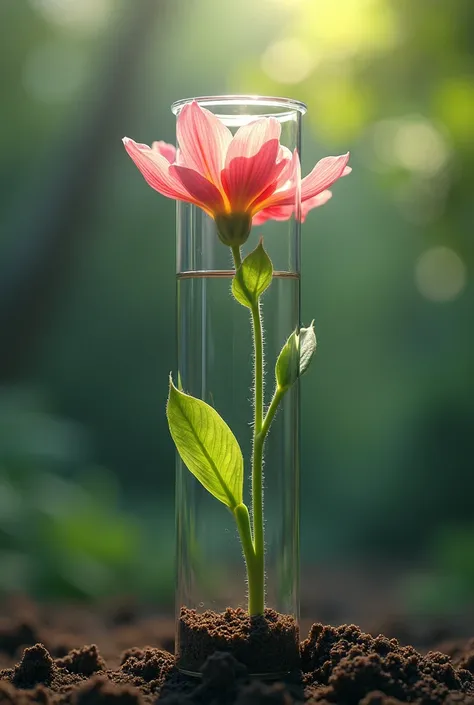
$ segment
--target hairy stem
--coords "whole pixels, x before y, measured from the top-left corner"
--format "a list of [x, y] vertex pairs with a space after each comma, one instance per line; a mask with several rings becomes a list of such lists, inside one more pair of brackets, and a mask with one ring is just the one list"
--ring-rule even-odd
[[253, 329], [254, 353], [254, 419], [252, 465], [252, 511], [254, 544], [257, 568], [257, 579], [255, 587], [256, 593], [254, 602], [256, 610], [253, 614], [263, 613], [264, 609], [265, 587], [265, 557], [264, 534], [263, 505], [263, 453], [265, 437], [262, 433], [263, 413], [263, 384], [264, 380], [263, 357], [263, 343], [262, 320], [259, 301], [252, 306], [251, 312]]
[[[249, 599], [249, 614], [262, 614], [264, 610], [265, 588], [265, 564], [263, 508], [263, 445], [264, 437], [261, 433], [263, 421], [263, 340], [262, 322], [259, 301], [255, 300], [251, 308], [251, 314], [253, 330], [254, 361], [253, 378], [254, 402], [252, 468], [252, 515], [253, 557], [250, 563], [245, 553], [247, 566]], [[239, 247], [231, 247], [236, 271], [240, 266], [242, 261]]]
[[265, 440], [265, 438], [269, 430], [276, 413], [279, 405], [285, 393], [278, 386], [275, 391], [271, 402], [263, 421], [261, 434]]
[[231, 248], [233, 256], [235, 268], [237, 270], [240, 266], [242, 262], [240, 250], [240, 246], [235, 246]]
[[[245, 505], [240, 505], [234, 510], [247, 566], [249, 605], [249, 613], [252, 615], [263, 614], [265, 606], [265, 553], [263, 503], [263, 459], [265, 439], [284, 393], [277, 387], [270, 405], [265, 416], [263, 399], [264, 381], [263, 328], [260, 302], [256, 298], [250, 307], [252, 323], [254, 355], [253, 382], [254, 399], [253, 404], [254, 417], [253, 422], [252, 477], [252, 527]], [[242, 261], [239, 247], [231, 247], [236, 271], [241, 266]]]
[[248, 608], [250, 614], [260, 614], [260, 605], [259, 591], [257, 587], [260, 583], [260, 574], [253, 543], [249, 513], [246, 505], [240, 504], [234, 510], [234, 514], [241, 541], [247, 569], [248, 591]]

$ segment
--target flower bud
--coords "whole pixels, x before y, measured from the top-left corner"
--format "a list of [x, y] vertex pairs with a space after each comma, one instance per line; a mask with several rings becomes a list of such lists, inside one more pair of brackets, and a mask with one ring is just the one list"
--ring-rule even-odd
[[280, 353], [277, 360], [275, 370], [276, 379], [278, 387], [281, 391], [285, 391], [293, 385], [297, 379], [299, 374], [299, 337], [294, 331], [287, 340]]
[[317, 344], [314, 329], [314, 320], [308, 328], [301, 328], [299, 332], [294, 331], [287, 340], [280, 353], [277, 360], [275, 370], [276, 380], [279, 390], [285, 392], [307, 371], [314, 355]]

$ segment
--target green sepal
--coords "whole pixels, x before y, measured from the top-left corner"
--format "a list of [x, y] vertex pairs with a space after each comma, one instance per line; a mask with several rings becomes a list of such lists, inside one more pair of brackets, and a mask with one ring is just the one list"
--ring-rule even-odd
[[167, 406], [167, 415], [170, 432], [182, 461], [190, 471], [209, 492], [233, 511], [243, 501], [243, 459], [240, 447], [230, 428], [215, 410], [203, 401], [186, 394], [175, 387], [170, 375], [169, 396]]
[[287, 340], [278, 357], [275, 368], [275, 373], [277, 385], [282, 391], [286, 390], [292, 386], [298, 377], [299, 363], [298, 336], [294, 331]]
[[222, 243], [230, 247], [239, 247], [247, 241], [252, 227], [252, 219], [250, 215], [246, 213], [231, 213], [229, 214], [222, 214], [214, 216], [218, 235]]
[[308, 369], [316, 350], [317, 344], [314, 327], [314, 319], [308, 328], [304, 328], [300, 329], [299, 340], [299, 376], [301, 377]]
[[263, 246], [263, 240], [260, 240], [258, 245], [242, 262], [240, 266], [237, 270], [232, 283], [232, 292], [237, 301], [248, 308], [252, 308], [258, 301], [261, 296], [271, 283], [273, 274], [273, 267], [270, 259]]
[[277, 360], [275, 371], [277, 386], [281, 391], [285, 391], [291, 387], [299, 377], [300, 377], [307, 371], [317, 346], [314, 328], [314, 320], [308, 328], [301, 328], [299, 334], [295, 331], [291, 334], [282, 349]]

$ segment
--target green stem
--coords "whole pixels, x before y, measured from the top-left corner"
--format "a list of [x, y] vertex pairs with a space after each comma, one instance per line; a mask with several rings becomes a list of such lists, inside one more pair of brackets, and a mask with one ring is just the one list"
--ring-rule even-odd
[[261, 433], [265, 440], [265, 438], [269, 430], [279, 405], [285, 393], [285, 391], [277, 387], [275, 391], [270, 405], [265, 416], [263, 423]]
[[[261, 311], [259, 301], [255, 300], [251, 308], [254, 351], [254, 412], [252, 466], [252, 533], [247, 509], [244, 504], [236, 508], [235, 514], [247, 566], [249, 601], [249, 611], [250, 615], [263, 614], [265, 606], [265, 554], [263, 508], [263, 455], [265, 439], [282, 397], [284, 393], [277, 388], [265, 417], [263, 406], [264, 372], [263, 355], [263, 331]], [[239, 247], [231, 247], [236, 270], [241, 266], [242, 261]]]
[[240, 246], [235, 246], [231, 248], [234, 260], [235, 268], [236, 270], [241, 266], [242, 262], [240, 250]]
[[248, 608], [250, 614], [260, 614], [259, 591], [256, 587], [259, 583], [259, 567], [257, 562], [253, 543], [249, 513], [246, 505], [240, 504], [234, 509], [234, 513], [246, 563], [248, 584], [249, 602]]
[[254, 430], [254, 440], [261, 433], [263, 420], [263, 378], [264, 374], [263, 365], [263, 335], [261, 311], [259, 302], [256, 302], [252, 307], [251, 311], [253, 327], [254, 343], [254, 415], [255, 419]]
[[263, 362], [263, 337], [261, 312], [259, 302], [255, 302], [251, 309], [254, 344], [254, 419], [252, 465], [252, 511], [254, 544], [257, 569], [254, 600], [255, 611], [250, 614], [261, 614], [264, 610], [265, 588], [265, 556], [263, 510], [263, 450], [265, 437], [262, 433], [263, 415], [263, 379], [264, 375]]

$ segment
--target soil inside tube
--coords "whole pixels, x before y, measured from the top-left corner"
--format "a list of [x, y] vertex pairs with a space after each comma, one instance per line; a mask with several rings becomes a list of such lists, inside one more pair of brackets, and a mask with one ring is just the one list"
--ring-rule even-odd
[[299, 668], [299, 634], [298, 625], [292, 616], [280, 614], [273, 609], [266, 609], [263, 616], [250, 617], [246, 610], [228, 608], [223, 614], [208, 610], [202, 613], [183, 607], [180, 612], [178, 628], [180, 645], [178, 666], [181, 670], [195, 673], [199, 671], [208, 657], [217, 651], [229, 652], [253, 674], [258, 674], [271, 679], [278, 675], [282, 676]]

